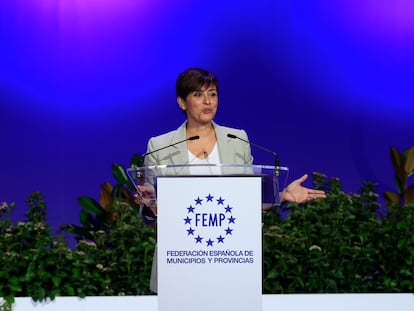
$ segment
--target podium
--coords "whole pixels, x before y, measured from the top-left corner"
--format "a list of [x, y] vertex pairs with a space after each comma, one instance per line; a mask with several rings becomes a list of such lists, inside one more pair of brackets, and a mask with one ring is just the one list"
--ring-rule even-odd
[[279, 205], [279, 179], [282, 174], [286, 176], [287, 168], [262, 165], [205, 165], [164, 165], [141, 168], [129, 169], [128, 174], [135, 184], [151, 183], [155, 186], [157, 197], [158, 311], [180, 310], [184, 311], [231, 310], [262, 310], [262, 204]]

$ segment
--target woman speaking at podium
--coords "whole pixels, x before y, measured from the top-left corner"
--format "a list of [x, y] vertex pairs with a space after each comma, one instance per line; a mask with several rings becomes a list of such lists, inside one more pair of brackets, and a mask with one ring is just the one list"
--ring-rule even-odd
[[[252, 164], [253, 160], [247, 135], [244, 130], [221, 126], [214, 122], [218, 106], [218, 96], [219, 92], [218, 81], [213, 73], [199, 68], [190, 68], [180, 74], [177, 79], [176, 86], [177, 104], [186, 116], [186, 121], [177, 129], [150, 139], [145, 159], [145, 166], [160, 165], [193, 164]], [[300, 185], [308, 178], [307, 173], [288, 185], [280, 194], [281, 202], [285, 201], [299, 203], [307, 202], [319, 198], [325, 198], [324, 191], [307, 188]], [[155, 192], [150, 187], [138, 186], [141, 194], [136, 197], [137, 202], [143, 206], [141, 214], [146, 224], [155, 224], [157, 212], [154, 204]], [[157, 292], [156, 281], [156, 259], [153, 263], [150, 288], [153, 292]]]

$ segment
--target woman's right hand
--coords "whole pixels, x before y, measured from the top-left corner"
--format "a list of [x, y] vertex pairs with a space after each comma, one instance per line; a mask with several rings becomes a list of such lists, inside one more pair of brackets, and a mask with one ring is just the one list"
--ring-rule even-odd
[[136, 187], [138, 188], [138, 192], [135, 196], [135, 202], [140, 205], [143, 204], [149, 207], [150, 207], [154, 214], [155, 215], [157, 215], [156, 206], [156, 195], [154, 190], [148, 187], [139, 185]]

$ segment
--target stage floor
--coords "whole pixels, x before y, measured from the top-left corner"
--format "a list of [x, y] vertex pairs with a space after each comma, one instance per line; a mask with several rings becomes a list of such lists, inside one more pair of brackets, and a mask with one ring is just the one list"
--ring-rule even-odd
[[[262, 311], [287, 310], [292, 311], [307, 310], [330, 311], [353, 311], [364, 310], [387, 311], [391, 310], [406, 311], [414, 311], [414, 294], [285, 294], [283, 295], [263, 295], [263, 307]], [[86, 297], [84, 300], [77, 297], [58, 297], [53, 301], [38, 303], [33, 302], [30, 298], [21, 297], [16, 299], [13, 311], [28, 311], [32, 310], [37, 311], [90, 311], [94, 310], [105, 311], [121, 310], [124, 311], [157, 311], [157, 296], [113, 296], [109, 297]], [[256, 311], [254, 310], [244, 310], [247, 311]]]

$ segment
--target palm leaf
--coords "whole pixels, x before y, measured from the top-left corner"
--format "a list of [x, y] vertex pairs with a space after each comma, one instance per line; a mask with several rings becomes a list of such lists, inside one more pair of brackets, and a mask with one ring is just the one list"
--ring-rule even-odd
[[78, 198], [78, 203], [82, 206], [85, 211], [95, 215], [98, 216], [102, 214], [103, 212], [102, 207], [92, 198], [86, 196], [82, 196]]
[[404, 153], [405, 157], [405, 164], [404, 169], [408, 177], [409, 176], [414, 172], [414, 147], [412, 147], [409, 149]]
[[401, 203], [401, 199], [399, 195], [396, 193], [391, 191], [388, 191], [384, 192], [384, 198], [387, 204], [396, 203]]
[[[391, 147], [391, 159], [393, 166], [395, 174], [400, 183], [403, 188], [405, 188], [406, 182], [406, 176], [404, 168], [404, 161], [403, 156], [395, 147]], [[398, 188], [398, 184], [397, 182], [397, 186]]]
[[404, 200], [406, 204], [414, 204], [414, 185], [411, 185], [411, 186], [407, 188], [404, 194]]
[[118, 182], [119, 183], [125, 185], [133, 191], [135, 190], [135, 186], [130, 180], [128, 177], [126, 172], [123, 166], [118, 164], [113, 164], [112, 167], [112, 172], [115, 178]]

